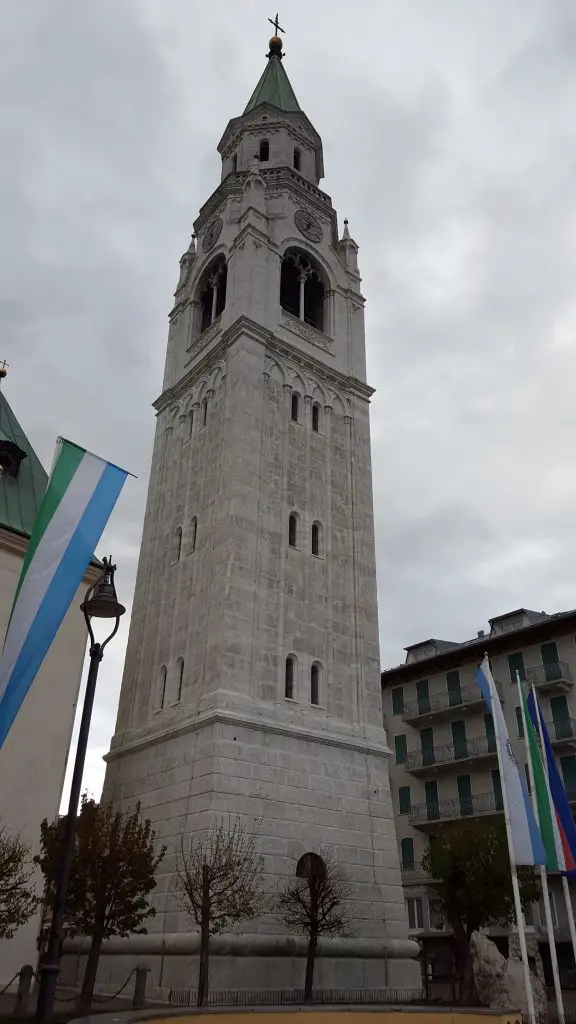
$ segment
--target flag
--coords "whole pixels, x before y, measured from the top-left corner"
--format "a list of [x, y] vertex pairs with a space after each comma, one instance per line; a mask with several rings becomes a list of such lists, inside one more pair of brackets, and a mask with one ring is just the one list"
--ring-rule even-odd
[[487, 655], [476, 672], [476, 679], [483, 695], [487, 708], [492, 714], [499, 747], [499, 759], [502, 787], [507, 806], [509, 822], [508, 837], [511, 865], [546, 865], [546, 853], [524, 781], [511, 744], [499, 697], [489, 664]]
[[70, 442], [59, 439], [53, 468], [33, 529], [17, 587], [0, 662], [0, 748], [4, 741], [78, 588], [125, 481], [127, 473]]
[[548, 802], [549, 814], [553, 827], [556, 867], [548, 866], [550, 870], [558, 870], [562, 872], [576, 872], [576, 827], [561, 776], [553, 754], [547, 729], [543, 717], [532, 692], [528, 695], [527, 707], [529, 718], [529, 724], [533, 732], [538, 729], [538, 716], [540, 720], [544, 747], [543, 755], [546, 759], [547, 774], [540, 762], [546, 788], [546, 798]]

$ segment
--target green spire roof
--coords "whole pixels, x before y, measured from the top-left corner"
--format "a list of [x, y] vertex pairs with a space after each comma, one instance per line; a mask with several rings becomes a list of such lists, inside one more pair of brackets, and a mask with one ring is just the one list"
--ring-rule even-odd
[[287, 75], [283, 67], [281, 55], [274, 54], [269, 56], [267, 65], [244, 111], [244, 115], [261, 104], [266, 103], [286, 112], [300, 112], [300, 108]]
[[0, 390], [0, 446], [7, 443], [15, 446], [27, 455], [21, 460], [17, 476], [13, 476], [9, 471], [0, 472], [0, 527], [4, 527], [29, 537], [47, 484], [47, 475], [27, 438], [15, 417], [4, 395]]

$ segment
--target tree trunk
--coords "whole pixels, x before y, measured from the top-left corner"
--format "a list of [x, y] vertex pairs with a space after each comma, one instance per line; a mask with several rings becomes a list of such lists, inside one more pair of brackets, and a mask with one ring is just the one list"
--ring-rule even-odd
[[310, 933], [307, 954], [304, 993], [305, 1002], [312, 1002], [313, 982], [314, 970], [318, 939], [318, 935], [316, 930], [312, 930]]
[[202, 871], [202, 894], [200, 950], [197, 1001], [197, 1006], [204, 1006], [207, 999], [209, 987], [209, 950], [210, 934], [209, 930], [210, 922], [210, 882], [208, 865], [204, 863]]
[[460, 1005], [471, 1006], [477, 1005], [478, 999], [473, 972], [473, 965], [469, 939], [465, 930], [460, 925], [455, 931], [455, 935], [457, 958], [457, 970], [460, 981], [459, 990], [459, 1001]]
[[103, 927], [99, 924], [95, 924], [94, 932], [92, 938], [84, 975], [79, 1003], [79, 1010], [84, 1013], [88, 1013], [91, 1008], [98, 967], [99, 959], [103, 937]]

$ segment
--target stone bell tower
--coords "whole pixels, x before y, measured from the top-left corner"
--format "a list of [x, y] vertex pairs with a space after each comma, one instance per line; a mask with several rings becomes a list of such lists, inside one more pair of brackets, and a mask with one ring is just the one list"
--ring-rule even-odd
[[[318, 965], [318, 986], [418, 986], [417, 946], [408, 940], [387, 765], [389, 751], [382, 724], [369, 425], [370, 387], [366, 384], [363, 300], [355, 244], [346, 224], [341, 235], [330, 197], [319, 189], [324, 163], [320, 136], [301, 109], [284, 70], [281, 40], [274, 36], [264, 71], [242, 115], [230, 121], [218, 146], [222, 162], [221, 182], [200, 210], [191, 244], [183, 257], [170, 322], [164, 383], [156, 405], [157, 428], [131, 627], [115, 735], [109, 752], [104, 798], [126, 807], [138, 800], [169, 848], [154, 898], [157, 910], [147, 935], [126, 940], [124, 956], [105, 956], [103, 971], [117, 973], [146, 956], [157, 991], [193, 984], [197, 939], [170, 891], [181, 836], [204, 830], [219, 816], [239, 814], [250, 829], [260, 820], [259, 843], [272, 891], [306, 853], [328, 844], [352, 882], [350, 937], [326, 941]], [[301, 987], [304, 967], [278, 920], [271, 914], [214, 940], [211, 988]]]

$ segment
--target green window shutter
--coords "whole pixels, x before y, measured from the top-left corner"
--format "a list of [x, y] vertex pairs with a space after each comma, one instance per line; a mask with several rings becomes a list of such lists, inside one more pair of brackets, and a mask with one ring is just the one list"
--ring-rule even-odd
[[565, 695], [550, 697], [550, 708], [553, 722], [565, 722], [570, 719], [570, 714], [568, 706], [567, 699]]
[[503, 810], [502, 788], [499, 769], [493, 769], [491, 773], [493, 790], [496, 809]]
[[403, 687], [399, 687], [392, 690], [392, 711], [393, 715], [402, 715], [404, 710], [404, 704]]
[[466, 725], [464, 720], [458, 720], [451, 723], [452, 739], [455, 759], [460, 759], [468, 756], [468, 749], [466, 731]]
[[434, 765], [435, 761], [434, 738], [433, 729], [429, 727], [420, 730], [420, 736], [422, 756], [422, 762], [424, 766]]
[[399, 814], [409, 814], [411, 810], [411, 797], [410, 786], [403, 786], [398, 789], [399, 803]]
[[576, 755], [567, 755], [560, 758], [560, 766], [565, 788], [569, 799], [576, 799]]
[[523, 719], [522, 710], [520, 706], [516, 706], [515, 711], [517, 724], [518, 738], [524, 738], [524, 724]]
[[401, 764], [405, 763], [407, 754], [407, 743], [406, 734], [395, 736], [395, 749], [396, 763]]
[[412, 838], [403, 838], [400, 843], [401, 866], [406, 869], [414, 868], [414, 842]]
[[516, 673], [519, 673], [520, 679], [525, 682], [526, 676], [523, 656], [522, 652], [517, 652], [508, 656], [508, 661], [510, 680], [512, 683], [516, 683]]
[[541, 644], [541, 652], [542, 662], [545, 669], [545, 676], [547, 681], [552, 681], [561, 677], [557, 646], [555, 641]]
[[458, 670], [446, 672], [446, 681], [450, 707], [461, 704], [462, 700], [461, 686], [459, 672]]
[[425, 800], [427, 808], [427, 820], [433, 820], [439, 818], [440, 814], [438, 795], [437, 782], [435, 781], [427, 781], [425, 784]]
[[416, 682], [416, 689], [418, 706], [419, 713], [425, 713], [430, 711], [429, 682], [427, 679]]
[[460, 812], [463, 816], [472, 814], [473, 809], [473, 805], [471, 787], [471, 780], [469, 775], [457, 776], [457, 782], [458, 794], [460, 805]]
[[494, 752], [496, 751], [496, 746], [493, 717], [491, 712], [484, 715], [485, 733], [487, 740], [487, 746], [489, 751]]

